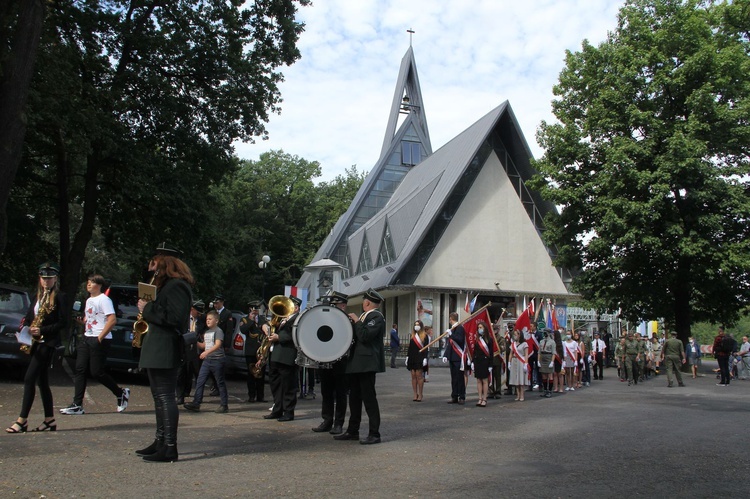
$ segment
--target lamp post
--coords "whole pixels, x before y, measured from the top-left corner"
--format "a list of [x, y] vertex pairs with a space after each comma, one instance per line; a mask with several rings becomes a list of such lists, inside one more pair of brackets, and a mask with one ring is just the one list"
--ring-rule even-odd
[[265, 299], [266, 272], [266, 270], [271, 260], [268, 255], [264, 255], [258, 263], [258, 267], [262, 270], [262, 299], [265, 307], [266, 300]]

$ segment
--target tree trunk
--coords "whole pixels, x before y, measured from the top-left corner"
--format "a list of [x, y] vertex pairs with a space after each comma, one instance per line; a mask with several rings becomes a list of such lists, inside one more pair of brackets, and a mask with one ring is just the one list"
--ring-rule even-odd
[[[0, 131], [0, 176], [3, 180], [0, 184], [0, 253], [4, 252], [7, 242], [7, 204], [19, 165], [26, 131], [26, 121], [24, 111], [31, 81], [34, 73], [34, 63], [40, 41], [45, 11], [45, 0], [21, 0], [16, 2], [18, 6], [18, 20], [15, 31], [12, 36], [7, 62], [0, 66]], [[8, 13], [13, 8], [6, 5]]]
[[[685, 278], [678, 277], [674, 292], [674, 318], [675, 322], [674, 327], [678, 337], [684, 345], [687, 344], [689, 336], [691, 335], [692, 308], [690, 303], [691, 299], [691, 286]], [[677, 276], [689, 276], [689, 264], [679, 262]], [[686, 362], [682, 369], [683, 372], [689, 372], [690, 369]]]

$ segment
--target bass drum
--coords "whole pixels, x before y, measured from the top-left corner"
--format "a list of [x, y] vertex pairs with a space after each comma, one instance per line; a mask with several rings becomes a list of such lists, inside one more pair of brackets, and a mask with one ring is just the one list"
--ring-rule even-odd
[[347, 314], [337, 307], [326, 305], [317, 305], [298, 316], [293, 327], [293, 339], [295, 344], [305, 356], [314, 361], [321, 363], [333, 362], [343, 357], [350, 349], [353, 338], [353, 327]]

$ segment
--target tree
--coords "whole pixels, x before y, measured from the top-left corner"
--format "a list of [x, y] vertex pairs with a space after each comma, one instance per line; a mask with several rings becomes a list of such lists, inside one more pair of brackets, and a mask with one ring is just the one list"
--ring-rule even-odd
[[26, 123], [24, 112], [33, 73], [35, 59], [40, 40], [45, 12], [45, 2], [41, 0], [3, 1], [0, 7], [0, 114], [3, 118], [0, 122], [0, 177], [3, 181], [0, 185], [0, 254], [4, 251], [7, 241], [7, 233], [8, 223], [6, 209], [11, 189], [20, 163], [23, 143], [26, 131]]
[[750, 209], [748, 177], [750, 170], [750, 39], [750, 2], [743, 0], [725, 3], [692, 0], [628, 0], [619, 12], [617, 28], [597, 48], [584, 41], [580, 52], [566, 54], [566, 64], [554, 89], [553, 111], [558, 123], [541, 123], [537, 139], [546, 152], [537, 165], [540, 175], [535, 183], [545, 197], [562, 207], [560, 216], [547, 219], [546, 240], [559, 248], [555, 264], [580, 270], [573, 282], [574, 289], [602, 309], [621, 310], [630, 319], [663, 317], [685, 341], [694, 321], [734, 322], [750, 296]]
[[222, 290], [231, 300], [232, 305], [251, 298], [260, 298], [262, 274], [257, 265], [263, 255], [268, 254], [272, 259], [266, 275], [267, 289], [266, 298], [283, 292], [284, 286], [295, 283], [337, 220], [347, 209], [365, 177], [353, 167], [329, 182], [313, 183], [321, 174], [321, 165], [316, 161], [310, 161], [279, 150], [262, 153], [257, 161], [242, 160], [238, 169], [212, 190], [211, 195], [217, 202], [219, 217], [223, 226], [232, 228], [232, 239], [224, 247], [226, 256], [212, 266]]
[[[236, 167], [232, 142], [266, 136], [265, 125], [270, 112], [278, 112], [281, 100], [277, 84], [283, 77], [277, 68], [294, 63], [300, 56], [296, 43], [303, 26], [293, 18], [298, 5], [309, 5], [309, 0], [275, 0], [251, 2], [246, 9], [239, 0], [108, 0], [90, 1], [62, 0], [53, 3], [47, 17], [29, 101], [29, 129], [22, 166], [13, 194], [13, 204], [33, 208], [26, 216], [34, 226], [36, 239], [49, 232], [59, 233], [59, 259], [63, 269], [63, 283], [72, 290], [76, 286], [90, 241], [98, 226], [107, 250], [127, 247], [133, 262], [144, 262], [157, 243], [165, 240], [175, 243], [190, 241], [189, 232], [199, 225], [204, 192]], [[26, 244], [36, 251], [31, 240], [12, 246], [12, 252], [4, 256], [3, 268], [13, 265]]]

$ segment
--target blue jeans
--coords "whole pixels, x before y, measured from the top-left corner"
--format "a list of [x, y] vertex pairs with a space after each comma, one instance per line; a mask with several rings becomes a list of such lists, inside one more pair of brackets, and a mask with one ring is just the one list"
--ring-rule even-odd
[[214, 375], [220, 395], [221, 405], [228, 406], [228, 398], [224, 373], [226, 360], [225, 356], [217, 359], [209, 358], [204, 359], [198, 376], [196, 388], [192, 403], [200, 405], [202, 401], [204, 389], [209, 373]]

